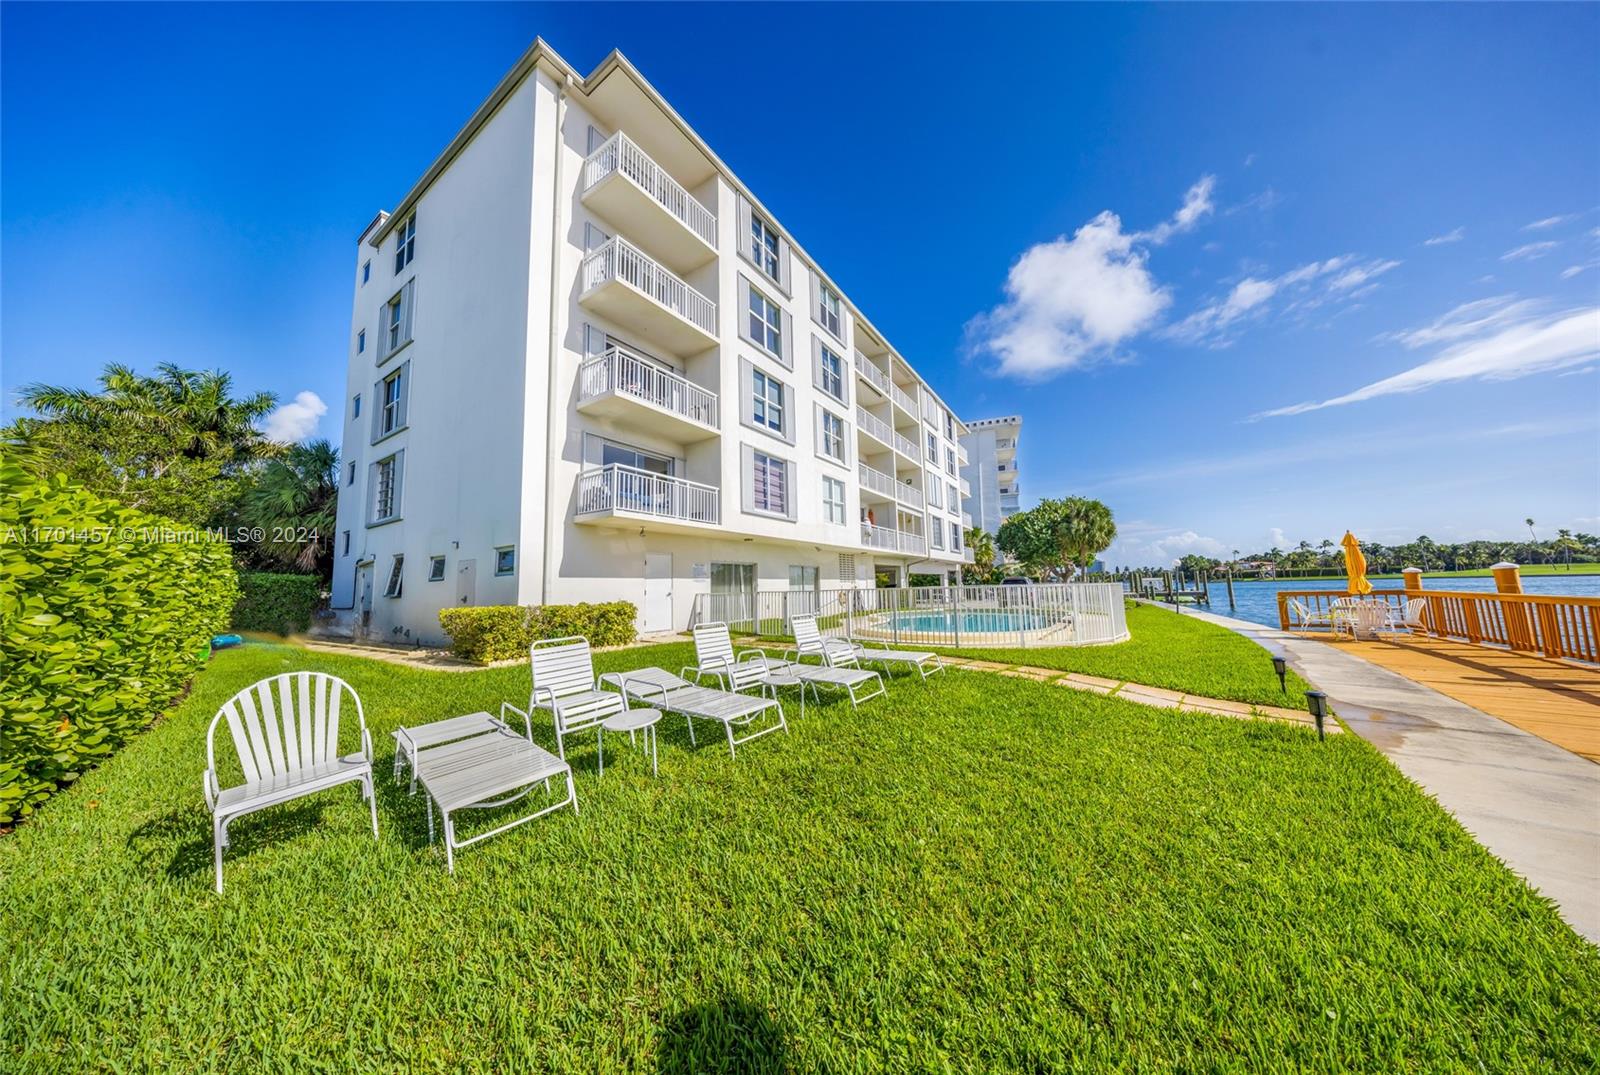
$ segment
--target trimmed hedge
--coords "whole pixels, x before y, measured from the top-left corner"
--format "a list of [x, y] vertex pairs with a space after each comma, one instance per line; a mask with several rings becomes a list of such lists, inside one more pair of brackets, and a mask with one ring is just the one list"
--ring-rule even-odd
[[524, 657], [533, 641], [575, 635], [586, 636], [595, 647], [626, 645], [636, 640], [636, 608], [632, 603], [619, 601], [599, 604], [458, 607], [442, 609], [439, 614], [441, 626], [450, 635], [452, 652], [458, 657], [480, 663]]
[[263, 572], [240, 572], [239, 577], [240, 594], [232, 613], [233, 629], [270, 632], [285, 635], [308, 630], [321, 599], [321, 583], [318, 577], [309, 575]]
[[208, 657], [210, 637], [225, 628], [238, 591], [229, 546], [210, 536], [128, 508], [67, 482], [64, 476], [44, 481], [8, 464], [0, 467], [0, 823], [12, 823], [30, 814], [57, 789], [112, 753], [129, 735], [148, 724], [170, 704]]

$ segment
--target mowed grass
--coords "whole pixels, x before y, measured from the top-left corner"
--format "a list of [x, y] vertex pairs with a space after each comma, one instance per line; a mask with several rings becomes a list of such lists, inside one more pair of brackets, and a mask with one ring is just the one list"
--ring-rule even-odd
[[1287, 691], [1281, 689], [1267, 652], [1250, 639], [1188, 615], [1146, 605], [1130, 604], [1126, 613], [1131, 640], [1104, 646], [1036, 648], [999, 648], [941, 649], [943, 653], [1012, 665], [1024, 665], [1092, 675], [1226, 700], [1301, 708], [1310, 685], [1292, 671], [1286, 676]]
[[[1577, 1071], [1600, 1065], [1600, 954], [1356, 736], [1320, 743], [1304, 729], [1164, 711], [986, 673], [951, 671], [925, 684], [898, 678], [887, 700], [820, 706], [732, 758], [711, 727], [691, 751], [679, 719], [663, 724], [660, 779], [620, 742], [598, 778], [591, 739], [572, 750], [583, 814], [556, 813], [461, 853], [454, 878], [427, 837], [422, 803], [388, 778], [394, 727], [527, 698], [523, 669], [437, 673], [259, 643], [219, 655], [172, 714], [0, 843], [0, 1067], [8, 1071], [157, 1070], [484, 1071], [1023, 1070]], [[199, 793], [206, 724], [225, 697], [261, 676], [307, 667], [344, 675], [362, 695], [378, 749], [381, 840], [374, 842], [356, 790], [349, 786], [237, 823], [223, 896], [211, 891], [208, 818]], [[602, 667], [683, 664], [687, 645], [603, 653]]]

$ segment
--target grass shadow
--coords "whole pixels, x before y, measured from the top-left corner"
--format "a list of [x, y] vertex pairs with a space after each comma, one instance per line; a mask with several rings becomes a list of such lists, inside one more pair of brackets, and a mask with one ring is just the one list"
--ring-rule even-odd
[[[213, 849], [209, 818], [202, 810], [182, 808], [169, 811], [135, 828], [128, 836], [126, 845], [146, 867], [160, 867], [172, 879], [186, 879], [200, 875], [209, 876], [213, 868]], [[225, 863], [245, 856], [266, 845], [299, 836], [321, 826], [327, 802], [307, 799], [241, 817], [229, 826], [230, 845], [224, 850]]]
[[664, 1075], [700, 1075], [707, 1073], [785, 1072], [790, 1070], [784, 1031], [765, 1009], [732, 997], [693, 1006], [667, 1016], [662, 1022], [662, 1041], [656, 1069]]

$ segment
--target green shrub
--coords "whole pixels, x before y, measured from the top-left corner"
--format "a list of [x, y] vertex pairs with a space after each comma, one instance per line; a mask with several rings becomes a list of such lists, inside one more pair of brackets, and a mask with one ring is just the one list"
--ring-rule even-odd
[[307, 630], [321, 599], [321, 579], [311, 575], [263, 572], [240, 572], [239, 577], [240, 596], [232, 612], [232, 626], [238, 630], [263, 631], [286, 635]]
[[455, 607], [439, 610], [441, 627], [451, 636], [451, 649], [456, 656], [480, 663], [524, 657], [533, 641], [575, 635], [586, 636], [595, 647], [626, 645], [634, 641], [636, 609], [631, 602], [572, 605]]
[[224, 542], [125, 507], [57, 477], [44, 481], [7, 464], [0, 467], [0, 823], [11, 823], [33, 812], [55, 790], [110, 754], [133, 732], [145, 726], [168, 706], [207, 657], [211, 635], [224, 629], [238, 592], [229, 548]]

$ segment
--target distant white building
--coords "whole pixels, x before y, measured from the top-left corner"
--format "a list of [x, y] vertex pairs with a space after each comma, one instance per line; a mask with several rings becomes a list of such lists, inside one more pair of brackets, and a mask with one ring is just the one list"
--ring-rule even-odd
[[[966, 428], [875, 326], [631, 64], [615, 51], [586, 77], [537, 40], [392, 213], [380, 213], [360, 236], [356, 253], [333, 593], [344, 620], [375, 638], [440, 642], [439, 609], [459, 605], [634, 601], [643, 631], [685, 628], [697, 593], [869, 586], [881, 570], [903, 583], [911, 566], [953, 576], [964, 559], [958, 443]], [[761, 152], [803, 147], [816, 133], [796, 131], [788, 142], [762, 141]]]
[[967, 458], [962, 467], [962, 475], [971, 487], [964, 502], [964, 508], [974, 521], [974, 525], [992, 535], [996, 534], [1006, 518], [1020, 511], [1020, 486], [1017, 474], [1021, 417], [1016, 415], [966, 422], [967, 430], [961, 439]]

